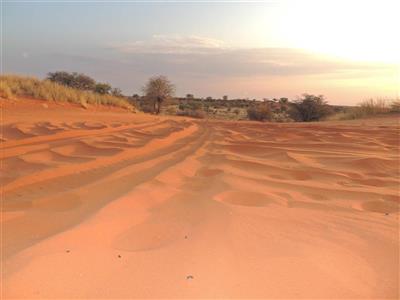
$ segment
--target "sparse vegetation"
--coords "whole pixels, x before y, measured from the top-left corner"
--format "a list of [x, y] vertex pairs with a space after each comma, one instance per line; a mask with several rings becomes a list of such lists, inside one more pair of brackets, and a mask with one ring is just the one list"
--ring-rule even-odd
[[0, 93], [3, 98], [10, 99], [16, 96], [28, 97], [59, 102], [64, 102], [77, 103], [85, 106], [89, 104], [109, 105], [129, 109], [131, 110], [135, 108], [125, 99], [126, 98], [113, 96], [114, 95], [96, 93], [91, 91], [81, 90], [65, 86], [49, 80], [41, 80], [30, 77], [24, 77], [9, 75], [0, 76], [1, 86]]
[[271, 107], [266, 103], [262, 103], [248, 108], [247, 111], [248, 118], [251, 120], [260, 121], [268, 121], [272, 119], [272, 114]]
[[334, 117], [334, 119], [341, 120], [347, 120], [363, 118], [376, 115], [380, 115], [389, 113], [394, 112], [392, 113], [400, 112], [400, 99], [395, 100], [379, 99], [367, 99], [359, 103], [356, 107], [352, 107], [345, 111], [337, 114]]
[[99, 83], [85, 75], [76, 73], [57, 72], [48, 74], [52, 79], [41, 80], [31, 77], [25, 77], [10, 75], [0, 76], [0, 98], [11, 99], [18, 97], [30, 97], [39, 99], [63, 102], [79, 103], [86, 108], [91, 104], [109, 105], [131, 109], [137, 107], [144, 112], [150, 112], [160, 114], [186, 116], [197, 118], [204, 118], [234, 120], [249, 120], [279, 122], [291, 122], [296, 121], [305, 122], [325, 120], [345, 120], [362, 118], [375, 115], [400, 112], [400, 99], [391, 100], [383, 99], [368, 99], [361, 102], [358, 106], [352, 107], [329, 105], [322, 95], [318, 96], [307, 94], [296, 100], [292, 101], [286, 98], [259, 101], [247, 99], [237, 99], [227, 100], [227, 96], [220, 99], [215, 99], [211, 97], [203, 98], [195, 98], [192, 93], [180, 98], [174, 98], [175, 86], [164, 76], [151, 77], [143, 89], [144, 97], [136, 94], [128, 98], [124, 97], [121, 90], [106, 83]]
[[181, 104], [179, 105], [179, 109], [176, 113], [177, 115], [182, 116], [187, 116], [195, 118], [204, 118], [206, 117], [206, 113], [203, 109], [201, 103], [192, 102], [185, 104]]
[[109, 94], [118, 97], [123, 97], [121, 89], [117, 88], [112, 88], [111, 84], [97, 82], [92, 78], [84, 74], [74, 72], [70, 73], [63, 71], [59, 71], [53, 72], [48, 73], [47, 79], [50, 81], [72, 88], [85, 91], [90, 91], [104, 95]]

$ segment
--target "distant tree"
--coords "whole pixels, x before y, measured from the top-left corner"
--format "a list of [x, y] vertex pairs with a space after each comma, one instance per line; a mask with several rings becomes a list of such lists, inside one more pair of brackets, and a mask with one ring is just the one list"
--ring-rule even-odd
[[192, 94], [186, 94], [186, 99], [194, 99], [194, 95]]
[[135, 93], [135, 94], [132, 95], [132, 98], [136, 99], [136, 100], [140, 98], [140, 96], [139, 95]]
[[111, 93], [112, 95], [117, 97], [121, 97], [123, 96], [122, 91], [121, 89], [117, 88], [113, 88], [111, 91]]
[[73, 73], [72, 73], [74, 78], [73, 85], [73, 87], [82, 90], [94, 90], [96, 84], [95, 80], [88, 76], [83, 74]]
[[55, 72], [49, 72], [47, 75], [47, 79], [53, 82], [55, 82], [63, 85], [72, 87], [73, 82], [74, 80], [74, 76], [71, 74], [67, 72], [63, 71], [59, 71]]
[[313, 121], [318, 121], [325, 117], [329, 115], [332, 111], [326, 100], [325, 100], [323, 95], [316, 96], [309, 94], [303, 94], [302, 98], [300, 98], [294, 101], [291, 113], [292, 118], [298, 121], [310, 122]]
[[223, 98], [223, 100], [228, 100], [228, 96], [226, 95], [224, 95]]
[[167, 77], [163, 76], [155, 76], [151, 77], [143, 88], [143, 91], [147, 99], [152, 102], [153, 106], [153, 113], [159, 114], [161, 107], [162, 103], [168, 99], [173, 97], [175, 92], [175, 86], [169, 81]]
[[101, 94], [109, 94], [111, 90], [111, 85], [110, 85], [106, 83], [98, 83], [95, 85], [94, 92]]
[[79, 74], [75, 72], [74, 73], [70, 73], [63, 71], [58, 71], [56, 72], [52, 72], [48, 73], [47, 79], [54, 82], [67, 86], [78, 89], [83, 90], [94, 90], [96, 85], [96, 84], [95, 80], [88, 76], [83, 74]]

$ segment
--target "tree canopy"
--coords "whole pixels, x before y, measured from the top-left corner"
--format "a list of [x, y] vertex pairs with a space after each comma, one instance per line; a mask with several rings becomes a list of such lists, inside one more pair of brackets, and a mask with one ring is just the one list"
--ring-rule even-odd
[[175, 87], [169, 80], [166, 76], [157, 76], [151, 77], [143, 88], [144, 93], [146, 98], [153, 103], [153, 112], [159, 114], [161, 108], [161, 104], [166, 100], [173, 97], [175, 93]]

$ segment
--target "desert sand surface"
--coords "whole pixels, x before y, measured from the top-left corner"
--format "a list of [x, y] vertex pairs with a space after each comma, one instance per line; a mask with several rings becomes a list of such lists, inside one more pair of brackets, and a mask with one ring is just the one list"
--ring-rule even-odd
[[88, 108], [30, 100], [2, 102], [2, 172], [2, 298], [194, 298], [361, 299], [399, 298], [399, 118], [391, 117], [342, 122], [294, 123], [224, 122], [134, 114], [111, 108]]

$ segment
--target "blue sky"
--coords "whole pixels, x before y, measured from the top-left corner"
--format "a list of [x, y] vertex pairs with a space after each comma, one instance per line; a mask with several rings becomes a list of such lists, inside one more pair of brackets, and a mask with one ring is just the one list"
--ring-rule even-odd
[[[355, 0], [351, 11], [348, 2], [328, 1], [322, 6], [314, 1], [282, 1], [227, 3], [195, 3], [91, 2], [25, 2], [11, 1], [3, 3], [2, 19], [3, 33], [3, 72], [32, 75], [42, 78], [50, 71], [61, 70], [82, 72], [120, 88], [127, 94], [137, 93], [148, 77], [159, 74], [167, 75], [176, 84], [179, 96], [190, 92], [200, 96], [221, 96], [258, 98], [287, 96], [292, 98], [304, 92], [326, 95], [332, 103], [353, 104], [367, 97], [393, 97], [398, 95], [398, 62], [395, 57], [398, 44], [388, 47], [385, 43], [393, 41], [389, 33], [382, 34], [382, 26], [397, 26], [389, 19], [395, 1], [370, 1], [368, 6], [361, 7], [365, 13], [355, 16], [354, 11], [360, 8], [360, 2]], [[381, 15], [381, 27], [368, 25], [370, 17]], [[339, 16], [341, 21], [342, 26], [336, 24]], [[377, 45], [370, 47], [373, 39]]]

